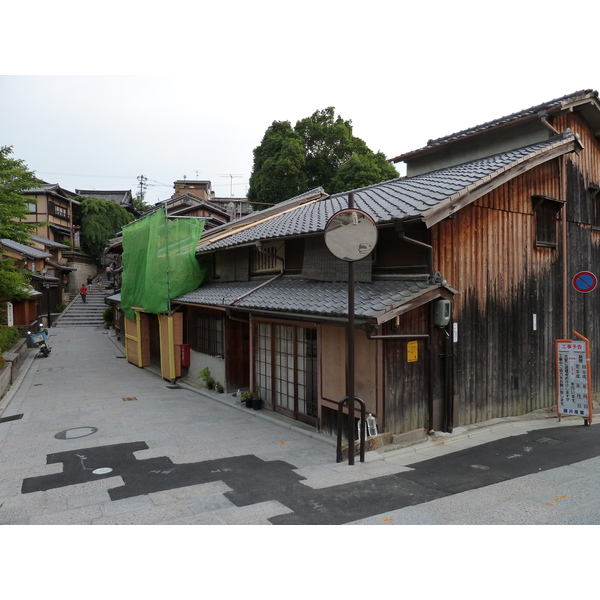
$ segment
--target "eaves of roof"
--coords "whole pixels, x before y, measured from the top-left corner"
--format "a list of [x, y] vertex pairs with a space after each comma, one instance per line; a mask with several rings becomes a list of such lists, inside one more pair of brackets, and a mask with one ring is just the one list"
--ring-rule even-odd
[[[297, 279], [278, 279], [261, 286], [259, 282], [212, 283], [182, 295], [172, 301], [179, 303], [225, 309], [230, 309], [288, 317], [300, 315], [305, 318], [332, 320], [347, 319], [348, 285], [342, 282], [325, 282]], [[431, 283], [427, 278], [407, 280], [386, 280], [355, 284], [355, 317], [373, 323], [380, 324], [437, 297], [450, 297], [456, 292], [443, 283]]]
[[419, 157], [436, 150], [442, 146], [486, 132], [521, 122], [544, 118], [568, 110], [572, 110], [583, 105], [590, 105], [599, 115], [594, 120], [599, 123], [600, 109], [597, 91], [589, 89], [576, 92], [517, 112], [446, 136], [435, 139], [429, 140], [426, 146], [397, 156], [389, 160], [393, 163], [401, 162]]
[[52, 254], [42, 251], [36, 248], [19, 243], [12, 240], [2, 239], [0, 241], [1, 245], [8, 249], [18, 253], [25, 257], [37, 259], [42, 258], [51, 258]]
[[59, 264], [48, 260], [47, 262], [46, 260], [46, 264], [56, 269], [64, 271], [74, 271], [78, 270], [75, 267], [71, 267], [64, 265]]
[[35, 234], [31, 234], [31, 239], [46, 246], [50, 248], [54, 248], [67, 249], [68, 246], [41, 236]]
[[[408, 219], [421, 219], [429, 227], [505, 182], [546, 161], [568, 152], [577, 151], [582, 147], [576, 135], [570, 132], [565, 132], [546, 141], [462, 164], [408, 178], [399, 178], [353, 191], [355, 208], [367, 212], [379, 226]], [[321, 197], [312, 202], [295, 206], [278, 214], [274, 213], [261, 221], [259, 213], [255, 213], [252, 220], [243, 219], [212, 231], [223, 231], [225, 235], [209, 235], [202, 238], [197, 248], [199, 254], [286, 237], [313, 234], [323, 232], [330, 217], [340, 210], [347, 208], [349, 192]], [[236, 228], [235, 223], [248, 224]]]
[[39, 281], [46, 282], [51, 283], [49, 282], [55, 283], [60, 281], [60, 279], [56, 277], [52, 276], [44, 275], [33, 272], [30, 272], [26, 274], [32, 279]]
[[53, 184], [43, 183], [42, 186], [31, 188], [23, 191], [22, 193], [26, 195], [33, 194], [46, 194], [56, 196], [64, 200], [68, 200], [77, 206], [81, 203], [75, 199], [76, 194], [65, 189], [61, 188], [59, 184]]

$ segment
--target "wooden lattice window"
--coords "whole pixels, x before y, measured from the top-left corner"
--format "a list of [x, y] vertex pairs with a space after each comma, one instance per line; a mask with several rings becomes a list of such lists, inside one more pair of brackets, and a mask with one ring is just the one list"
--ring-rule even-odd
[[218, 316], [198, 315], [193, 320], [194, 327], [192, 331], [191, 340], [191, 346], [193, 350], [213, 356], [223, 356], [224, 352], [223, 318]]
[[539, 247], [544, 247], [555, 248], [557, 245], [557, 216], [564, 204], [563, 202], [543, 196], [532, 196], [535, 221], [535, 245]]
[[284, 253], [284, 244], [267, 243], [262, 245], [260, 249], [256, 247], [251, 248], [250, 253], [250, 269], [251, 273], [257, 273], [273, 271], [281, 269], [282, 261]]

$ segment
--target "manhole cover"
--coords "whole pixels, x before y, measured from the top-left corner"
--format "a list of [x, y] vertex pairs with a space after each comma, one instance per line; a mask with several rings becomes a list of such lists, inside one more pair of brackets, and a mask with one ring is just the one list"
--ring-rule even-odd
[[95, 433], [99, 430], [94, 427], [79, 427], [70, 429], [57, 433], [54, 437], [62, 440], [79, 438], [88, 436]]
[[98, 475], [106, 474], [112, 472], [112, 468], [104, 467], [102, 468], [98, 468], [92, 471], [93, 474]]

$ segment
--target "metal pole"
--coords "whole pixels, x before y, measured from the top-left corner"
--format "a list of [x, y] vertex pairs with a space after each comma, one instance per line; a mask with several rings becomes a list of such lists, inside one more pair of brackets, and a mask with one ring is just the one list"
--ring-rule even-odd
[[166, 261], [166, 274], [167, 292], [168, 308], [167, 313], [170, 314], [171, 308], [171, 297], [170, 284], [169, 261], [169, 247], [168, 224], [168, 218], [167, 213], [168, 205], [166, 202], [164, 211], [165, 215], [165, 233], [166, 253], [165, 257]]
[[46, 282], [45, 286], [47, 294], [46, 296], [47, 306], [47, 310], [48, 328], [52, 327], [51, 326], [51, 308], [50, 303], [51, 305], [50, 294], [50, 284]]
[[[348, 317], [347, 340], [347, 351], [348, 355], [347, 360], [348, 365], [347, 374], [348, 417], [348, 465], [354, 465], [354, 439], [354, 425], [355, 388], [354, 365], [355, 354], [354, 349], [354, 315], [355, 311], [354, 304], [354, 261], [348, 261]], [[348, 209], [354, 209], [354, 195], [351, 191], [348, 198]]]

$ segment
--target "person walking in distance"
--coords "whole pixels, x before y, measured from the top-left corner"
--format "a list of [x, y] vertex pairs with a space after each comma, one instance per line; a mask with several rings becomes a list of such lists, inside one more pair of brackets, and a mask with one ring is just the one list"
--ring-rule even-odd
[[80, 293], [82, 298], [83, 303], [86, 303], [87, 289], [86, 285], [84, 284], [83, 283], [79, 290]]
[[106, 272], [108, 281], [110, 282], [112, 273], [113, 270], [111, 265], [108, 265], [106, 268]]
[[100, 274], [97, 279], [97, 287], [98, 291], [102, 291], [102, 280]]

